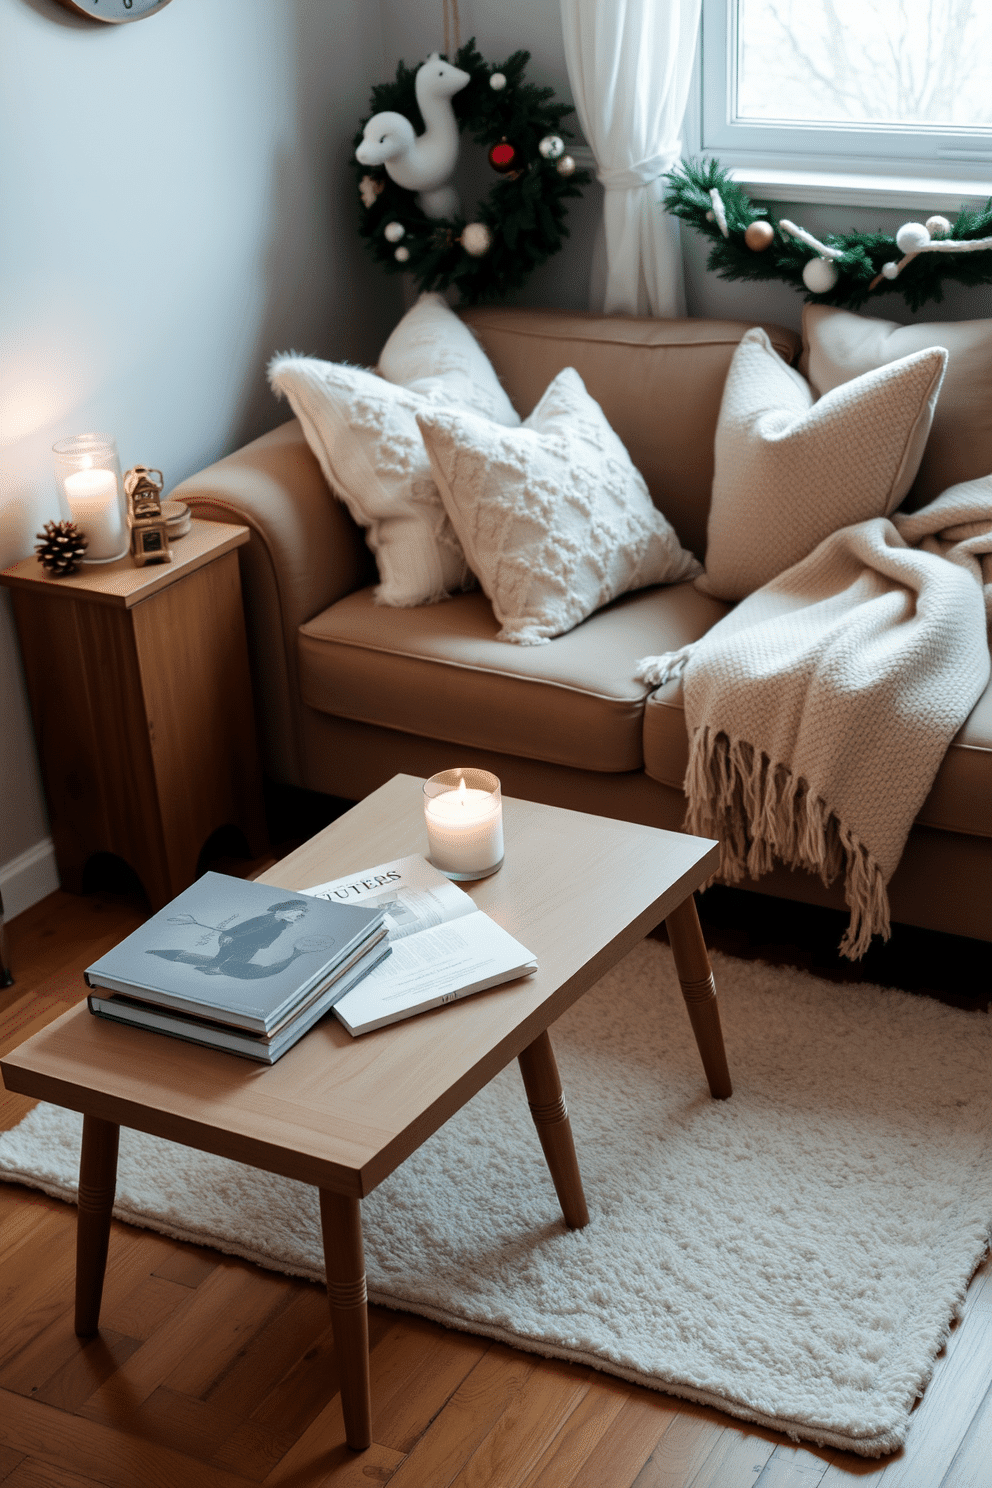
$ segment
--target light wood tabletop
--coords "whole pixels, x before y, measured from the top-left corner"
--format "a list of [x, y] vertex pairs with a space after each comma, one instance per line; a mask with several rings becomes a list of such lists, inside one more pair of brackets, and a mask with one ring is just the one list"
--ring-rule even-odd
[[[271, 1067], [99, 1019], [79, 1005], [16, 1049], [0, 1063], [6, 1088], [84, 1112], [77, 1264], [77, 1332], [93, 1332], [97, 1325], [115, 1180], [118, 1127], [125, 1125], [314, 1184], [320, 1189], [329, 1298], [342, 1365], [342, 1394], [349, 1444], [359, 1449], [371, 1440], [360, 1200], [514, 1057], [519, 1057], [527, 1096], [568, 1224], [582, 1225], [588, 1217], [548, 1028], [566, 1009], [663, 919], [667, 921], [678, 970], [712, 1094], [722, 1098], [731, 1093], [713, 984], [691, 894], [718, 866], [718, 845], [712, 841], [504, 797], [505, 863], [496, 876], [465, 886], [476, 904], [525, 945], [539, 962], [536, 974], [355, 1038], [331, 1015]], [[400, 774], [261, 877], [266, 884], [298, 890], [426, 848], [420, 779]]]

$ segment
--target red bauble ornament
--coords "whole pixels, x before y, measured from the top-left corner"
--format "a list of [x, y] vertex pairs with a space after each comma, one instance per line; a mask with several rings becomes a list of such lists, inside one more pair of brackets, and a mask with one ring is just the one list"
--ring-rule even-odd
[[504, 139], [491, 147], [488, 153], [488, 159], [491, 166], [499, 175], [508, 174], [518, 169], [517, 158], [517, 152], [514, 146]]

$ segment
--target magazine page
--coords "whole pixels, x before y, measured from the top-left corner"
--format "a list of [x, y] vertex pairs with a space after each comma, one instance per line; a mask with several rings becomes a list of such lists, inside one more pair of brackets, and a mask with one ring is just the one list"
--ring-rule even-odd
[[435, 926], [477, 912], [473, 900], [420, 855], [412, 855], [364, 870], [360, 873], [302, 890], [305, 894], [343, 905], [382, 909], [391, 943]]
[[393, 946], [390, 956], [339, 1001], [333, 1009], [350, 1033], [359, 1034], [535, 971], [537, 961], [525, 947], [480, 910], [455, 923], [432, 927]]

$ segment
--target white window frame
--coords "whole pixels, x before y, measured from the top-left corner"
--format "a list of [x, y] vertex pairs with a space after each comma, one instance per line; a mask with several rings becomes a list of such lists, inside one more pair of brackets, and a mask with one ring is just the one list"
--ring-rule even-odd
[[743, 184], [775, 192], [776, 199], [877, 204], [881, 194], [908, 205], [928, 203], [932, 209], [982, 203], [992, 195], [992, 128], [965, 134], [895, 126], [870, 128], [841, 124], [801, 128], [753, 121], [736, 122], [732, 60], [736, 52], [736, 0], [702, 0], [699, 83], [690, 100], [684, 139], [689, 152], [716, 156]]

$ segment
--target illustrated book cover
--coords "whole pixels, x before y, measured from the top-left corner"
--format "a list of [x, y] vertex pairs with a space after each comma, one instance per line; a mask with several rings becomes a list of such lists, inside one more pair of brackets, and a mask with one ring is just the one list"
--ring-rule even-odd
[[83, 973], [90, 989], [105, 989], [136, 1000], [252, 1033], [270, 1036], [299, 1010], [316, 988], [327, 986], [357, 952], [368, 950], [384, 924], [381, 906], [333, 902], [209, 871]]

